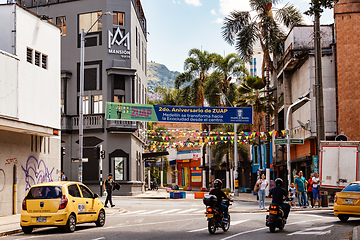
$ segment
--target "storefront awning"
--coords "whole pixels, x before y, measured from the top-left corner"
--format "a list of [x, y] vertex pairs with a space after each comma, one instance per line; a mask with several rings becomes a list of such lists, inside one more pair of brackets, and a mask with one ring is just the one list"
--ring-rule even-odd
[[170, 154], [166, 151], [164, 152], [157, 152], [147, 153], [143, 153], [142, 156], [143, 159], [150, 158], [154, 158], [162, 156], [168, 155]]

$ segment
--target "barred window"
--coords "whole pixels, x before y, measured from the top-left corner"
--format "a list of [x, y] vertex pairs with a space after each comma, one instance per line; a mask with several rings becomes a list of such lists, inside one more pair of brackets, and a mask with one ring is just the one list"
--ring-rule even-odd
[[48, 55], [42, 54], [42, 60], [41, 64], [43, 69], [47, 69], [47, 56]]
[[41, 53], [36, 51], [35, 52], [35, 65], [40, 66], [40, 59]]
[[33, 63], [33, 49], [29, 48], [27, 48], [27, 62], [32, 63]]

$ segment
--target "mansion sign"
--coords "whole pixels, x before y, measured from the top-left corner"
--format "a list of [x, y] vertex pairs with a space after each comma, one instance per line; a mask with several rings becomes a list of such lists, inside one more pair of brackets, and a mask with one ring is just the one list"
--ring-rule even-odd
[[117, 27], [116, 31], [111, 32], [109, 29], [108, 34], [108, 50], [110, 54], [117, 54], [121, 56], [121, 58], [130, 59], [131, 54], [130, 53], [130, 36], [129, 32], [125, 34], [125, 30], [118, 27]]

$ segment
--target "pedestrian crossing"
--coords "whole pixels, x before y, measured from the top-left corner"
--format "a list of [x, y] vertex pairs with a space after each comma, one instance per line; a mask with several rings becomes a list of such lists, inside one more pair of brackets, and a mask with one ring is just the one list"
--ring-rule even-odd
[[119, 212], [121, 215], [137, 215], [141, 216], [146, 215], [168, 215], [166, 214], [173, 215], [200, 215], [204, 214], [205, 210], [205, 208], [192, 208], [190, 209], [154, 209], [144, 210], [128, 211], [126, 210]]

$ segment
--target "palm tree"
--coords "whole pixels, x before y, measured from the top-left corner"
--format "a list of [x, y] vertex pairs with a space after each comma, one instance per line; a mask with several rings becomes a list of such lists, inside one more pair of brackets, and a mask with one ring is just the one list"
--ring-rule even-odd
[[204, 102], [204, 84], [208, 76], [208, 72], [212, 66], [213, 62], [214, 54], [211, 54], [206, 51], [202, 51], [198, 49], [194, 48], [189, 51], [189, 57], [185, 60], [184, 65], [185, 72], [180, 74], [176, 76], [174, 84], [176, 89], [182, 88], [181, 94], [182, 102], [186, 102], [190, 105], [195, 106], [203, 106]]
[[[232, 45], [235, 44], [236, 49], [243, 60], [248, 62], [253, 54], [253, 49], [256, 42], [260, 42], [261, 47], [263, 51], [263, 63], [262, 70], [265, 84], [267, 93], [266, 94], [266, 132], [269, 132], [270, 128], [270, 92], [269, 87], [270, 83], [269, 79], [270, 73], [274, 68], [273, 63], [270, 57], [271, 53], [279, 55], [283, 52], [283, 41], [285, 37], [285, 32], [281, 29], [280, 24], [284, 24], [288, 29], [295, 25], [301, 24], [302, 20], [301, 13], [297, 10], [295, 6], [287, 4], [282, 8], [277, 9], [272, 6], [281, 1], [279, 0], [249, 0], [251, 9], [257, 14], [252, 18], [249, 11], [232, 11], [229, 16], [225, 18], [224, 24], [222, 28], [223, 37], [225, 41]], [[270, 146], [268, 141], [266, 145], [267, 151], [267, 164], [268, 168], [270, 164]]]

